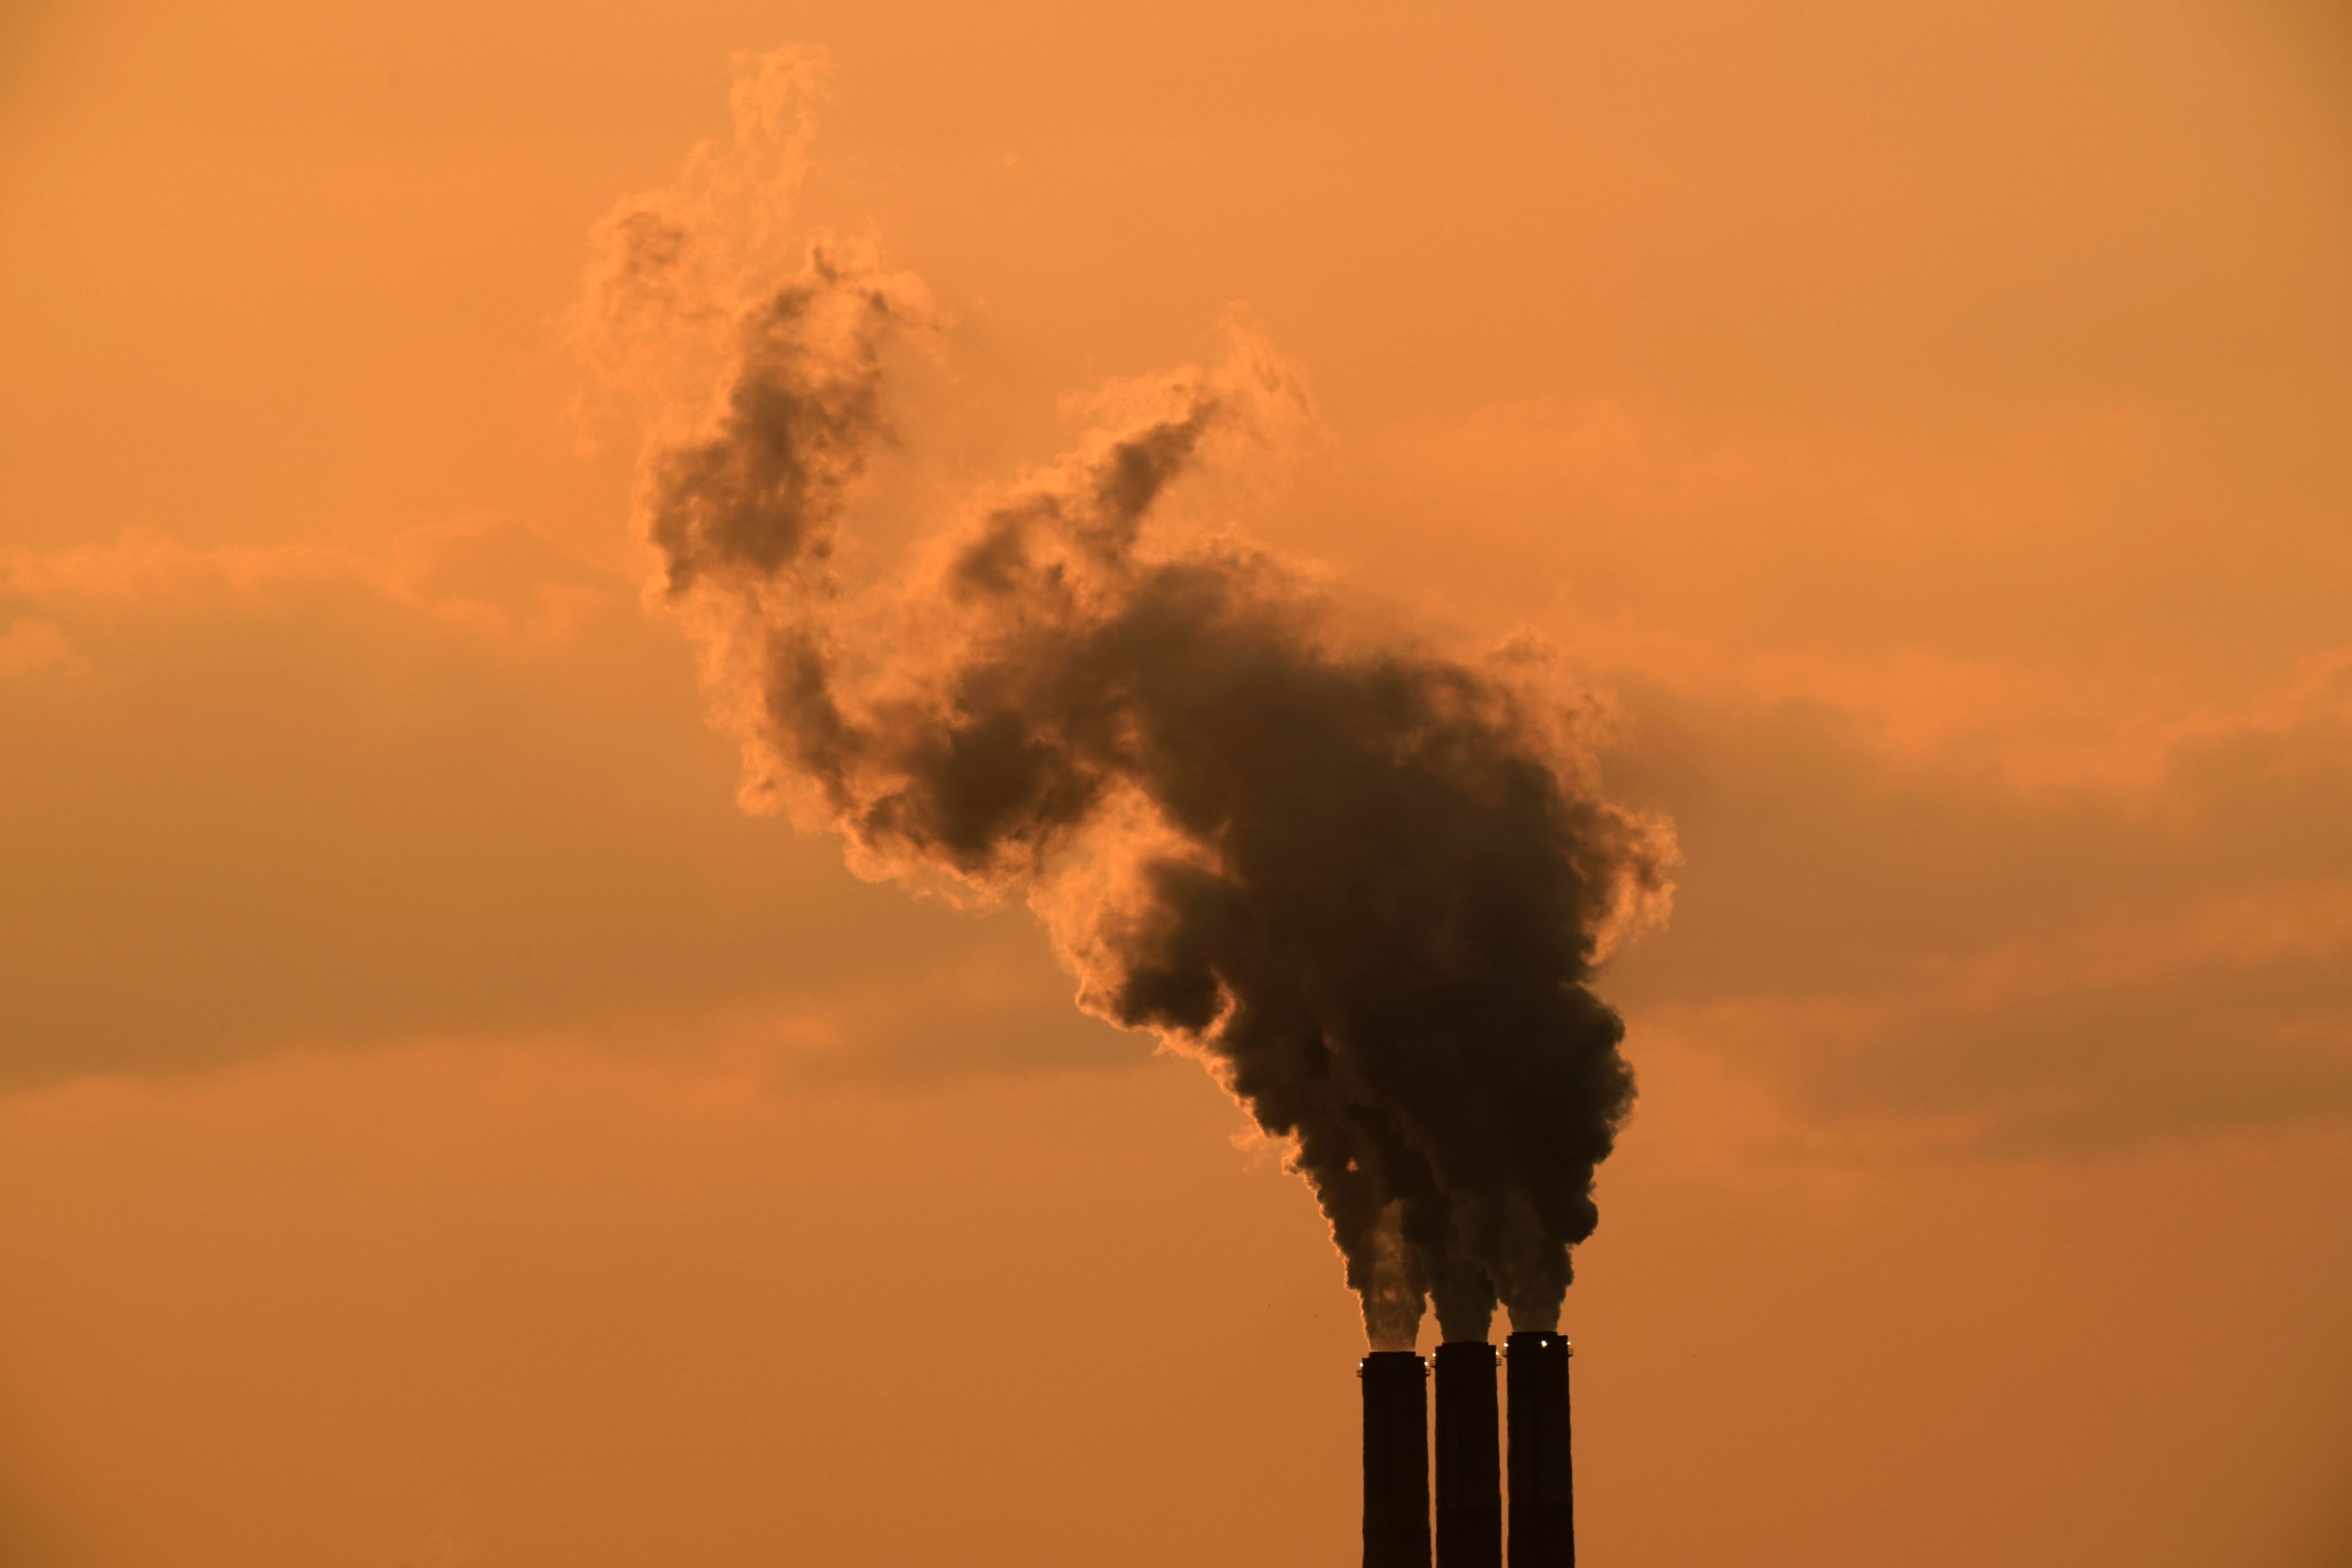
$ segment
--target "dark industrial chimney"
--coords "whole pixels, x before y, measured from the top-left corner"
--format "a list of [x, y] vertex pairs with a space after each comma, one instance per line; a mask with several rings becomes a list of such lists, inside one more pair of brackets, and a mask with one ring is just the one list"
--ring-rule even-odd
[[1491, 1344], [1483, 1341], [1442, 1343], [1435, 1352], [1435, 1553], [1437, 1568], [1502, 1568], [1503, 1530], [1496, 1351]]
[[1427, 1364], [1422, 1357], [1412, 1351], [1371, 1352], [1360, 1365], [1363, 1401], [1363, 1568], [1431, 1568]]
[[1555, 1332], [1515, 1331], [1507, 1340], [1509, 1458], [1509, 1568], [1573, 1568], [1574, 1558], [1569, 1363], [1571, 1355], [1569, 1341]]

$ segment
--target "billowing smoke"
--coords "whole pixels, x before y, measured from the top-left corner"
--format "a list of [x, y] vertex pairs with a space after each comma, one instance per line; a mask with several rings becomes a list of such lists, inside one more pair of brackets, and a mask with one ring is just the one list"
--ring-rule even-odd
[[[782, 804], [841, 835], [860, 871], [967, 896], [1026, 898], [1078, 976], [1080, 1006], [1202, 1058], [1313, 1185], [1378, 1348], [1410, 1347], [1431, 1299], [1447, 1338], [1484, 1338], [1498, 1298], [1518, 1328], [1555, 1327], [1576, 1244], [1594, 1229], [1593, 1177], [1633, 1099], [1618, 1017], [1587, 985], [1612, 940], [1662, 905], [1672, 845], [1664, 828], [1601, 799], [1589, 754], [1590, 703], [1564, 698], [1526, 648], [1466, 661], [1362, 626], [1296, 567], [1230, 533], [1175, 537], [1154, 523], [1173, 485], [1299, 422], [1306, 402], [1297, 377], [1264, 345], [1240, 338], [1226, 363], [1115, 389], [1100, 426], [1066, 454], [952, 516], [893, 582], [863, 584], [841, 566], [863, 479], [893, 442], [888, 383], [898, 340], [936, 331], [921, 286], [858, 247], [822, 245], [780, 266], [720, 199], [750, 183], [713, 176], [733, 158], [792, 157], [805, 68], [782, 57], [757, 66], [738, 95], [739, 149], [701, 153], [681, 189], [625, 206], [608, 226], [583, 324], [601, 363], [656, 365], [638, 514], [660, 571], [656, 592], [698, 635], [715, 702], [746, 743], [748, 798]], [[682, 343], [702, 355], [707, 396], [683, 408], [669, 392]]]

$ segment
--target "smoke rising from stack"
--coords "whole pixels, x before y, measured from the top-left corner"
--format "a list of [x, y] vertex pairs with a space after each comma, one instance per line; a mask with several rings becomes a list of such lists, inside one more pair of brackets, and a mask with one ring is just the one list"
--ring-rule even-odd
[[1590, 704], [1562, 697], [1524, 648], [1471, 661], [1360, 628], [1293, 564], [1228, 532], [1173, 540], [1156, 525], [1172, 486], [1300, 424], [1307, 404], [1299, 378], [1264, 344], [1238, 335], [1226, 363], [1112, 388], [1099, 425], [1059, 458], [976, 500], [936, 532], [897, 582], [859, 582], [845, 526], [869, 468], [891, 445], [889, 373], [903, 342], [936, 335], [936, 316], [919, 280], [885, 268], [872, 247], [827, 242], [786, 259], [772, 207], [748, 216], [729, 205], [774, 190], [744, 165], [800, 166], [809, 67], [781, 55], [757, 63], [738, 88], [736, 143], [698, 153], [678, 188], [625, 205], [603, 229], [580, 329], [588, 362], [638, 397], [648, 432], [636, 510], [658, 567], [654, 592], [695, 634], [716, 710], [744, 743], [747, 800], [837, 832], [859, 872], [967, 899], [1025, 898], [1079, 979], [1079, 1005], [1203, 1060], [1313, 1186], [1378, 1349], [1408, 1349], [1431, 1298], [1448, 1339], [1483, 1340], [1498, 1298], [1520, 1329], [1555, 1327], [1574, 1245], [1593, 1230], [1592, 1178], [1633, 1098], [1619, 1019], [1586, 985], [1613, 940], [1662, 908], [1673, 847], [1664, 828], [1602, 800], [1590, 754]]

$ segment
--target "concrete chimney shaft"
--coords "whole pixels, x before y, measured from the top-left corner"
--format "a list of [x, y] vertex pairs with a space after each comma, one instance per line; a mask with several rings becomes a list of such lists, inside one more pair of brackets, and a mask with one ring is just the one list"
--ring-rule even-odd
[[1506, 1342], [1508, 1404], [1509, 1568], [1572, 1568], [1575, 1561], [1569, 1372], [1570, 1351], [1568, 1340], [1553, 1332], [1514, 1331]]
[[1362, 1359], [1364, 1502], [1362, 1533], [1364, 1568], [1430, 1568], [1432, 1558], [1430, 1515], [1427, 1363], [1413, 1351], [1373, 1352]]
[[1441, 1343], [1435, 1353], [1435, 1558], [1437, 1568], [1501, 1568], [1504, 1545], [1496, 1350], [1485, 1341]]

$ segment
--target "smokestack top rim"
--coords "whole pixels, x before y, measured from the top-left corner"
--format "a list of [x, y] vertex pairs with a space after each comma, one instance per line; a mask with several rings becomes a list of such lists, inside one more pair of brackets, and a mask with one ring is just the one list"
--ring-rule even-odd
[[1503, 1351], [1505, 1357], [1516, 1353], [1556, 1354], [1572, 1357], [1572, 1348], [1568, 1336], [1550, 1331], [1515, 1331], [1507, 1336]]
[[1408, 1358], [1424, 1378], [1429, 1374], [1429, 1361], [1416, 1351], [1369, 1351], [1359, 1363], [1358, 1374], [1360, 1378], [1370, 1374], [1391, 1375], [1401, 1373], [1405, 1370], [1403, 1363]]

